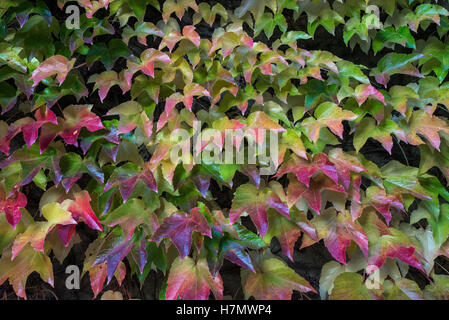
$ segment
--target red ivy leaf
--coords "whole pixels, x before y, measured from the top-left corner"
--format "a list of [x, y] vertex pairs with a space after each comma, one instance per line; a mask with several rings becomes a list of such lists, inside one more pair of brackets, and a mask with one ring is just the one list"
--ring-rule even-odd
[[15, 229], [21, 217], [21, 213], [20, 208], [24, 208], [27, 204], [27, 199], [25, 195], [19, 191], [15, 190], [8, 196], [5, 190], [0, 186], [0, 212], [4, 212], [6, 216], [8, 223]]
[[63, 112], [65, 121], [63, 123], [63, 129], [60, 135], [65, 141], [68, 144], [72, 144], [77, 146], [77, 141], [76, 141], [82, 127], [84, 127], [91, 132], [93, 132], [105, 128], [101, 122], [101, 119], [96, 115], [90, 111], [92, 106], [88, 105], [72, 105], [66, 108], [65, 108]]
[[314, 218], [312, 222], [316, 227], [320, 238], [324, 238], [324, 242], [329, 251], [334, 258], [341, 263], [346, 264], [346, 248], [350, 245], [352, 239], [359, 246], [365, 256], [368, 257], [368, 238], [361, 225], [357, 221], [353, 221], [349, 213], [337, 213], [335, 209], [329, 208], [321, 213], [321, 215]]
[[162, 238], [169, 237], [170, 239], [178, 250], [182, 259], [188, 255], [190, 251], [192, 242], [192, 235], [193, 231], [196, 231], [211, 238], [211, 229], [206, 219], [200, 211], [198, 207], [191, 210], [190, 215], [184, 212], [178, 212], [164, 219], [162, 225], [158, 228], [153, 236], [153, 241], [160, 242]]
[[73, 217], [77, 221], [82, 220], [91, 228], [103, 232], [103, 229], [97, 217], [93, 211], [90, 205], [91, 199], [88, 192], [85, 190], [74, 194], [74, 200], [65, 200], [64, 203], [67, 203], [67, 210], [71, 212]]
[[294, 154], [291, 154], [290, 158], [280, 167], [275, 177], [279, 177], [285, 174], [290, 172], [295, 173], [297, 179], [308, 187], [310, 182], [310, 178], [319, 172], [323, 173], [333, 180], [338, 185], [338, 177], [336, 165], [331, 162], [326, 154], [321, 153], [317, 154], [309, 161], [303, 159]]
[[296, 181], [296, 179], [290, 179], [287, 191], [287, 198], [289, 206], [293, 206], [300, 197], [304, 198], [307, 200], [309, 207], [319, 214], [321, 209], [321, 192], [326, 189], [342, 193], [345, 193], [345, 189], [341, 186], [336, 184], [325, 176], [321, 175], [312, 180], [309, 187], [300, 182]]
[[370, 254], [368, 261], [368, 273], [373, 272], [377, 268], [381, 268], [385, 263], [387, 258], [396, 258], [424, 272], [424, 270], [415, 254], [416, 250], [410, 241], [404, 233], [396, 229], [387, 227], [384, 222], [382, 222], [374, 211], [368, 211], [360, 218], [360, 222], [367, 234], [369, 240]]
[[344, 153], [342, 149], [336, 148], [329, 151], [329, 159], [336, 167], [340, 182], [344, 185], [345, 189], [348, 190], [350, 183], [351, 179], [350, 175], [350, 171], [359, 173], [367, 170], [364, 167], [356, 157], [351, 155], [347, 153]]

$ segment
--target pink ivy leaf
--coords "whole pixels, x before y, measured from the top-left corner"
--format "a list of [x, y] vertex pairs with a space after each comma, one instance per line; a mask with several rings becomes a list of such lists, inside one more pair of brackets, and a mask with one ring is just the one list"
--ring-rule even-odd
[[353, 221], [351, 216], [349, 214], [337, 213], [335, 209], [329, 208], [324, 211], [311, 222], [316, 226], [319, 236], [324, 238], [325, 245], [333, 257], [340, 263], [346, 264], [346, 248], [350, 246], [352, 240], [358, 245], [365, 256], [368, 257], [369, 250], [368, 249], [368, 237], [359, 222]]
[[330, 162], [328, 157], [325, 153], [321, 153], [316, 155], [309, 161], [308, 161], [299, 157], [295, 154], [291, 154], [289, 160], [282, 165], [279, 169], [275, 177], [279, 177], [285, 174], [290, 172], [295, 174], [298, 180], [304, 184], [308, 187], [310, 182], [310, 178], [319, 172], [323, 173], [330, 178], [338, 185], [338, 177], [337, 168], [334, 163]]
[[373, 206], [376, 210], [384, 216], [387, 225], [388, 225], [392, 217], [390, 210], [390, 207], [393, 207], [403, 212], [406, 212], [403, 204], [401, 201], [401, 199], [394, 195], [387, 195], [385, 190], [380, 188], [376, 186], [369, 186], [366, 191], [366, 199], [364, 200], [364, 204], [369, 204]]
[[355, 92], [355, 97], [359, 106], [363, 104], [369, 97], [372, 97], [378, 100], [385, 105], [386, 105], [384, 95], [371, 85], [369, 84], [361, 84], [356, 87]]
[[0, 188], [0, 212], [5, 212], [6, 219], [11, 226], [15, 229], [21, 218], [21, 213], [20, 208], [24, 208], [27, 204], [27, 199], [25, 195], [19, 191], [15, 190], [8, 196], [3, 188]]
[[321, 210], [321, 192], [325, 189], [335, 191], [341, 193], [345, 193], [345, 189], [341, 186], [336, 184], [330, 179], [323, 175], [319, 175], [312, 180], [308, 186], [292, 178], [288, 186], [287, 193], [287, 199], [289, 206], [293, 206], [299, 198], [303, 198], [307, 200], [309, 207], [319, 214]]
[[370, 255], [368, 259], [368, 274], [372, 273], [374, 270], [379, 269], [383, 266], [387, 258], [396, 258], [407, 264], [425, 272], [419, 260], [416, 256], [416, 249], [408, 237], [402, 232], [396, 229], [387, 227], [383, 221], [382, 222], [374, 211], [367, 211], [364, 215], [362, 225], [368, 236], [370, 244]]
[[347, 153], [344, 153], [342, 149], [336, 148], [329, 151], [329, 160], [336, 166], [337, 172], [339, 179], [346, 189], [347, 191], [349, 188], [351, 178], [350, 173], [351, 171], [357, 173], [364, 172], [366, 170], [359, 160], [354, 156]]
[[88, 192], [85, 190], [74, 194], [74, 200], [65, 200], [67, 204], [67, 210], [72, 213], [73, 218], [78, 222], [81, 218], [90, 228], [103, 232], [103, 229], [97, 217], [93, 211], [90, 205], [91, 199]]
[[56, 55], [49, 58], [42, 62], [39, 66], [32, 74], [30, 80], [33, 80], [33, 87], [36, 87], [39, 82], [46, 78], [51, 76], [56, 75], [60, 85], [64, 82], [67, 75], [73, 67], [76, 59], [69, 60], [65, 57], [61, 55]]
[[96, 115], [90, 111], [92, 107], [91, 105], [72, 105], [67, 107], [63, 110], [64, 118], [62, 122], [62, 130], [59, 134], [64, 140], [67, 144], [78, 145], [77, 139], [82, 127], [85, 127], [88, 131], [92, 132], [103, 129], [105, 128], [102, 123], [100, 118]]
[[185, 26], [182, 31], [183, 36], [188, 39], [197, 47], [201, 46], [200, 45], [200, 41], [201, 39], [199, 35], [195, 30], [195, 26], [191, 25], [189, 26]]

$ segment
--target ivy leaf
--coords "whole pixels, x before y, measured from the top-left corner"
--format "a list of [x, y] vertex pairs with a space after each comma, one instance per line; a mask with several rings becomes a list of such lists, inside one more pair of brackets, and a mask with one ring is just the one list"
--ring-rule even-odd
[[382, 58], [378, 63], [377, 68], [370, 73], [375, 77], [377, 82], [387, 87], [387, 85], [392, 75], [399, 73], [417, 77], [422, 77], [418, 69], [415, 68], [411, 63], [420, 59], [421, 59], [427, 56], [423, 54], [409, 54], [389, 53]]
[[[217, 141], [219, 145], [217, 145], [221, 148], [223, 147], [225, 142], [226, 136], [226, 132], [230, 132], [227, 130], [236, 130], [243, 129], [246, 125], [238, 120], [232, 119], [227, 118], [229, 117], [222, 117], [222, 118], [215, 120], [212, 124], [212, 128], [217, 130], [220, 131], [221, 135], [221, 140]], [[240, 146], [238, 139], [235, 137], [233, 140], [233, 143], [238, 149]]]
[[6, 154], [10, 153], [9, 152], [9, 146], [10, 142], [15, 136], [21, 132], [23, 133], [23, 137], [29, 149], [37, 139], [38, 135], [38, 131], [43, 125], [47, 123], [58, 124], [56, 116], [51, 110], [45, 108], [41, 108], [35, 111], [35, 116], [36, 120], [29, 117], [19, 119], [8, 127], [7, 131], [4, 136], [0, 150]]
[[0, 286], [8, 279], [12, 285], [16, 294], [20, 297], [26, 299], [25, 288], [28, 276], [35, 271], [38, 272], [42, 280], [53, 286], [54, 284], [53, 270], [50, 258], [42, 252], [36, 251], [29, 245], [26, 245], [16, 257], [12, 261], [12, 252], [10, 248], [7, 248], [3, 250], [0, 260]]
[[224, 32], [224, 30], [217, 30], [213, 32], [212, 39], [212, 45], [209, 51], [210, 54], [221, 48], [222, 52], [223, 59], [230, 55], [237, 46], [244, 45], [251, 50], [253, 47], [253, 40], [244, 32], [242, 27], [234, 24], [229, 29]]
[[351, 177], [350, 172], [360, 173], [366, 171], [366, 169], [360, 161], [354, 156], [348, 153], [343, 152], [343, 150], [339, 148], [334, 148], [329, 153], [329, 160], [335, 165], [337, 173], [339, 177], [339, 181], [342, 183], [346, 190], [350, 189], [349, 188]]
[[38, 68], [34, 70], [30, 79], [33, 80], [33, 87], [36, 87], [39, 82], [46, 78], [51, 76], [56, 75], [60, 86], [64, 82], [67, 75], [73, 67], [76, 59], [69, 60], [65, 57], [61, 55], [57, 55], [47, 59], [40, 64]]
[[419, 206], [417, 210], [413, 211], [410, 219], [411, 223], [417, 223], [420, 219], [425, 218], [431, 226], [434, 240], [439, 249], [446, 241], [449, 235], [449, 205], [445, 203], [440, 206], [438, 203], [434, 203], [431, 201], [422, 201]]
[[156, 0], [147, 0], [149, 1], [143, 0], [128, 0], [130, 1], [126, 1], [134, 12], [139, 20], [143, 20], [145, 14], [146, 8], [148, 4], [160, 11], [160, 6], [158, 1]]
[[171, 52], [172, 52], [177, 43], [182, 39], [183, 39], [183, 35], [180, 32], [176, 31], [172, 31], [164, 35], [161, 41], [158, 49], [161, 50], [166, 47], [168, 47], [170, 53]]
[[164, 22], [167, 23], [172, 13], [175, 13], [179, 20], [181, 20], [184, 15], [185, 11], [190, 7], [191, 8], [196, 12], [198, 12], [198, 7], [195, 1], [196, 0], [167, 0], [169, 1], [164, 1], [163, 7], [162, 9]]
[[18, 178], [15, 182], [15, 187], [27, 185], [32, 181], [43, 167], [55, 170], [53, 174], [55, 183], [59, 182], [57, 170], [55, 167], [58, 152], [52, 148], [47, 150], [41, 154], [37, 145], [38, 144], [33, 144], [29, 149], [25, 146], [0, 163], [0, 168], [7, 172], [6, 168], [13, 168], [12, 165], [19, 165], [20, 176]]
[[263, 112], [261, 111], [257, 111], [250, 114], [247, 119], [247, 126], [244, 130], [252, 130], [253, 135], [255, 135], [256, 140], [259, 146], [263, 144], [265, 137], [265, 130], [271, 130], [277, 132], [283, 132], [287, 130], [274, 121]]
[[248, 184], [244, 184], [237, 188], [234, 197], [229, 217], [230, 217], [230, 223], [234, 223], [244, 212], [248, 213], [251, 219], [263, 238], [268, 228], [268, 221], [267, 210], [269, 206], [284, 216], [289, 217], [289, 211], [287, 206], [279, 197], [275, 192], [268, 188], [259, 191], [254, 185]]
[[256, 20], [254, 32], [254, 37], [258, 36], [262, 30], [263, 30], [267, 38], [272, 38], [271, 37], [276, 26], [284, 33], [287, 29], [287, 23], [283, 14], [273, 14], [269, 12], [265, 12], [260, 18], [261, 19]]
[[118, 75], [115, 71], [105, 71], [104, 73], [92, 75], [88, 80], [88, 83], [95, 82], [95, 86], [94, 87], [93, 92], [98, 89], [98, 93], [100, 98], [100, 102], [101, 100], [102, 104], [107, 95], [111, 87], [120, 83]]
[[57, 225], [73, 225], [77, 223], [72, 217], [71, 213], [63, 208], [57, 203], [50, 203], [42, 207], [42, 214], [47, 221], [47, 222], [40, 221], [32, 224], [25, 230], [25, 232], [18, 235], [15, 240], [12, 247], [12, 260], [14, 260], [21, 250], [29, 243], [36, 250], [44, 253], [44, 241], [50, 231]]
[[366, 189], [366, 198], [364, 199], [364, 203], [366, 202], [372, 205], [377, 211], [383, 215], [388, 226], [392, 216], [390, 211], [390, 207], [394, 207], [401, 211], [406, 212], [403, 204], [399, 198], [393, 195], [387, 195], [384, 190], [376, 186], [371, 186]]
[[366, 260], [361, 251], [357, 251], [351, 256], [351, 260], [346, 265], [342, 265], [335, 261], [331, 261], [327, 263], [322, 267], [320, 279], [320, 295], [322, 300], [325, 300], [327, 298], [327, 294], [331, 293], [334, 287], [334, 283], [336, 278], [340, 275], [345, 272], [356, 272], [362, 270], [366, 265]]
[[355, 98], [360, 107], [369, 97], [375, 98], [376, 99], [385, 105], [385, 100], [384, 95], [371, 85], [369, 84], [364, 83], [359, 85], [355, 88]]
[[318, 172], [322, 172], [338, 185], [338, 178], [337, 169], [335, 165], [331, 162], [326, 154], [321, 153], [316, 155], [308, 161], [304, 159], [300, 158], [294, 154], [291, 155], [287, 162], [284, 163], [279, 169], [275, 177], [279, 177], [285, 174], [290, 172], [295, 174], [298, 180], [304, 184], [308, 187], [310, 182], [310, 178], [317, 174]]
[[261, 261], [257, 272], [249, 274], [244, 285], [244, 292], [246, 297], [252, 296], [257, 300], [290, 300], [293, 290], [303, 292], [316, 292], [314, 288], [303, 278], [290, 268], [282, 261], [276, 258], [272, 258]]
[[229, 239], [227, 239], [221, 242], [221, 252], [224, 258], [237, 265], [248, 269], [255, 272], [253, 264], [249, 255], [244, 245], [239, 242], [234, 241]]
[[419, 260], [416, 256], [416, 250], [407, 236], [402, 232], [393, 228], [389, 228], [380, 220], [375, 212], [371, 211], [366, 211], [359, 220], [368, 237], [369, 245], [369, 253], [368, 264], [369, 268], [367, 270], [368, 274], [381, 267], [385, 264], [387, 258], [396, 258], [407, 264], [412, 266], [424, 272], [424, 270]]
[[6, 64], [13, 69], [22, 72], [27, 72], [27, 66], [23, 59], [20, 57], [20, 53], [24, 50], [22, 48], [14, 46], [7, 42], [0, 42], [0, 65]]
[[290, 179], [287, 192], [287, 200], [290, 207], [294, 205], [300, 198], [306, 199], [309, 207], [319, 214], [321, 210], [322, 205], [322, 201], [321, 192], [325, 190], [325, 189], [341, 193], [345, 193], [345, 189], [341, 186], [336, 184], [331, 180], [322, 174], [311, 180], [308, 186], [300, 182], [295, 179]]
[[184, 300], [208, 300], [210, 291], [212, 291], [216, 299], [221, 300], [223, 297], [223, 285], [221, 277], [218, 273], [214, 278], [210, 272], [207, 263], [205, 259], [200, 259], [196, 262], [190, 257], [183, 258], [177, 258], [173, 263], [168, 278], [165, 298], [168, 300], [176, 300], [178, 296]]
[[255, 0], [244, 0], [239, 7], [235, 9], [234, 13], [237, 18], [242, 18], [245, 14], [249, 12], [253, 14], [254, 21], [258, 21], [263, 14], [264, 12], [265, 7], [265, 3]]
[[0, 105], [2, 108], [2, 114], [6, 113], [14, 107], [17, 101], [17, 95], [18, 95], [15, 88], [6, 82], [2, 81], [1, 83], [0, 81]]
[[118, 106], [113, 108], [108, 111], [107, 115], [120, 115], [120, 120], [118, 124], [118, 129], [117, 134], [128, 133], [133, 130], [137, 127], [144, 133], [145, 137], [149, 139], [151, 137], [153, 128], [153, 122], [149, 119], [147, 114], [143, 108], [141, 104], [135, 101], [130, 101], [122, 103]]
[[427, 229], [421, 228], [415, 228], [413, 225], [405, 223], [401, 223], [400, 227], [400, 231], [404, 233], [410, 240], [415, 248], [417, 252], [416, 254], [426, 274], [426, 275], [430, 275], [435, 264], [435, 260], [438, 256], [443, 255], [447, 256], [447, 249], [445, 244], [442, 245], [441, 248], [436, 244], [436, 239], [434, 238], [431, 226], [427, 226]]
[[425, 294], [426, 299], [433, 300], [447, 300], [449, 297], [449, 295], [446, 289], [449, 284], [449, 276], [445, 275], [442, 275], [434, 274], [432, 278], [433, 278], [434, 282], [429, 284], [425, 287], [424, 296]]
[[344, 272], [337, 277], [334, 282], [334, 286], [330, 296], [330, 300], [371, 300], [372, 298], [366, 285], [364, 284], [362, 276], [356, 273], [350, 272]]
[[308, 39], [312, 38], [310, 35], [302, 31], [290, 31], [285, 33], [285, 30], [284, 33], [281, 38], [281, 42], [287, 44], [292, 48], [297, 51], [297, 40]]
[[343, 110], [334, 103], [328, 102], [324, 102], [317, 107], [314, 112], [315, 119], [311, 118], [306, 119], [302, 124], [307, 128], [308, 135], [312, 142], [316, 143], [319, 137], [320, 130], [323, 126], [327, 127], [335, 134], [341, 139], [343, 139], [343, 126], [342, 121], [345, 120], [351, 121], [356, 119], [357, 115], [351, 112], [352, 111]]
[[292, 129], [289, 129], [283, 133], [282, 138], [282, 142], [286, 147], [290, 149], [298, 156], [304, 159], [308, 159], [304, 144], [303, 143], [300, 137], [300, 135], [297, 131]]
[[153, 236], [152, 241], [160, 242], [162, 238], [169, 237], [178, 250], [180, 254], [181, 259], [183, 259], [189, 254], [191, 247], [193, 230], [211, 238], [212, 237], [211, 230], [206, 219], [198, 207], [191, 210], [189, 214], [182, 212], [176, 213], [164, 219], [162, 224], [155, 232]]
[[184, 104], [189, 111], [192, 111], [193, 99], [194, 96], [203, 97], [205, 96], [210, 97], [210, 93], [205, 88], [198, 84], [187, 84], [184, 88], [184, 94], [179, 93], [175, 93], [170, 96], [166, 99], [165, 106], [165, 111], [168, 116], [176, 105], [181, 102]]
[[95, 61], [100, 60], [103, 64], [107, 70], [111, 70], [115, 63], [117, 59], [121, 57], [126, 58], [131, 58], [131, 53], [125, 42], [120, 39], [112, 39], [107, 43], [107, 47], [105, 43], [97, 43], [90, 47], [88, 52], [86, 56], [86, 62], [90, 69]]
[[132, 37], [137, 36], [138, 41], [143, 45], [147, 46], [147, 36], [151, 35], [156, 36], [162, 38], [165, 36], [163, 31], [150, 22], [138, 21], [134, 26], [134, 30], [127, 25], [123, 31], [123, 40], [126, 45], [128, 45], [129, 41]]
[[[227, 20], [228, 16], [228, 13], [226, 9], [219, 3], [215, 4], [211, 9], [211, 6], [207, 3], [203, 2], [198, 5], [199, 13], [195, 14], [195, 16], [194, 17], [198, 15], [208, 24], [212, 27], [212, 25], [216, 19], [216, 15], [217, 15], [221, 16], [223, 20]], [[196, 23], [195, 22], [195, 17], [194, 19], [194, 24], [198, 24]]]
[[33, 143], [37, 140], [38, 134], [38, 129], [42, 127], [46, 123], [50, 123], [57, 124], [57, 120], [56, 116], [52, 111], [45, 108], [41, 108], [35, 111], [35, 116], [36, 120], [31, 122], [23, 120], [14, 124], [16, 125], [20, 125], [20, 130], [22, 131], [24, 139], [29, 149]]
[[417, 32], [420, 22], [428, 19], [433, 21], [439, 25], [440, 23], [440, 16], [448, 16], [449, 12], [443, 7], [438, 5], [432, 4], [421, 4], [415, 8], [415, 13], [411, 12], [406, 15], [407, 20], [411, 30]]
[[80, 133], [81, 128], [85, 127], [88, 131], [93, 132], [105, 128], [102, 123], [100, 118], [90, 111], [93, 105], [70, 105], [63, 110], [64, 118], [58, 118], [58, 126], [50, 123], [47, 123], [42, 126], [40, 140], [40, 145], [41, 151], [45, 150], [48, 146], [58, 135], [62, 137], [67, 144], [78, 146], [77, 139]]
[[396, 43], [406, 47], [415, 49], [415, 40], [412, 35], [409, 28], [406, 26], [401, 26], [396, 29], [392, 26], [387, 27], [378, 31], [373, 41], [372, 47], [375, 54], [381, 50], [384, 46], [388, 46], [389, 43]]
[[301, 233], [301, 229], [294, 223], [281, 215], [275, 214], [271, 214], [269, 217], [269, 228], [265, 237], [267, 242], [271, 242], [272, 237], [275, 236], [277, 237], [281, 245], [282, 251], [292, 262], [293, 260], [293, 250], [294, 246], [298, 239]]
[[406, 86], [393, 86], [389, 92], [390, 96], [389, 103], [393, 106], [395, 110], [399, 111], [403, 116], [409, 118], [409, 116], [407, 113], [407, 103], [410, 101], [420, 101], [419, 95], [411, 88]]
[[346, 265], [346, 248], [351, 245], [351, 240], [355, 242], [360, 248], [365, 256], [368, 257], [368, 239], [361, 225], [357, 221], [353, 221], [349, 213], [337, 213], [335, 209], [329, 208], [322, 212], [312, 220], [312, 224], [316, 226], [319, 237], [324, 238], [324, 242], [330, 253], [337, 261]]
[[122, 166], [117, 167], [109, 179], [105, 186], [104, 191], [107, 191], [113, 187], [119, 185], [120, 193], [124, 202], [128, 200], [132, 192], [136, 186], [140, 181], [144, 183], [146, 187], [155, 192], [157, 192], [157, 183], [149, 166], [147, 164], [142, 170], [136, 165], [132, 163], [128, 163]]
[[[133, 246], [131, 242], [112, 232], [105, 237], [97, 239], [90, 244], [86, 251], [86, 259], [84, 260], [83, 273], [88, 272], [90, 273], [91, 285], [94, 291], [96, 295], [101, 290], [104, 281], [107, 275], [108, 283], [109, 283], [114, 275], [121, 262], [131, 250]], [[100, 290], [95, 290], [96, 287]]]
[[418, 110], [413, 113], [411, 119], [410, 118], [409, 132], [407, 132], [407, 139], [410, 144], [417, 145], [424, 143], [416, 134], [419, 134], [425, 137], [431, 144], [435, 148], [439, 151], [440, 143], [440, 138], [439, 133], [440, 131], [446, 134], [449, 134], [449, 126], [447, 122], [441, 119], [436, 116], [431, 116], [423, 110]]
[[63, 138], [66, 143], [71, 144], [77, 146], [77, 141], [76, 141], [82, 127], [84, 127], [91, 132], [106, 128], [101, 124], [101, 119], [96, 115], [90, 111], [92, 106], [86, 105], [71, 105], [64, 109], [63, 114], [64, 114], [63, 129], [59, 135]]
[[195, 26], [191, 25], [189, 26], [185, 26], [182, 31], [182, 35], [187, 39], [191, 41], [195, 46], [199, 48], [201, 39], [199, 34], [195, 31]]
[[278, 214], [270, 214], [269, 219], [269, 228], [265, 237], [265, 241], [270, 244], [272, 237], [277, 237], [281, 245], [282, 251], [292, 262], [293, 260], [293, 254], [294, 246], [302, 232], [317, 242], [318, 240], [315, 229], [309, 221], [304, 213], [298, 210], [294, 207], [291, 207], [290, 214], [291, 220], [290, 220], [283, 216]]
[[384, 295], [390, 300], [404, 300], [402, 299], [411, 300], [424, 300], [423, 294], [417, 283], [411, 280], [404, 278], [399, 279], [395, 279], [394, 286], [389, 280], [385, 281], [383, 285], [385, 289], [383, 290], [385, 291]]
[[418, 168], [410, 167], [404, 165], [394, 160], [382, 167], [382, 178], [384, 179], [383, 183], [388, 193], [392, 194], [396, 192], [403, 193], [409, 193], [418, 198], [423, 200], [427, 200], [432, 199], [427, 191], [427, 190], [422, 187], [417, 177], [419, 169]]
[[3, 184], [0, 184], [0, 212], [5, 212], [6, 219], [11, 226], [15, 229], [20, 220], [22, 214], [21, 213], [20, 209], [25, 207], [27, 204], [27, 197], [20, 191], [16, 190], [8, 195], [3, 187]]
[[154, 70], [155, 62], [159, 62], [158, 61], [166, 63], [170, 63], [171, 61], [170, 57], [166, 54], [158, 50], [151, 48], [142, 52], [140, 58], [141, 62], [139, 63], [132, 62], [131, 60], [128, 60], [128, 69], [125, 73], [125, 77], [127, 82], [130, 87], [131, 85], [132, 76], [139, 70], [153, 78], [154, 78]]
[[449, 179], [449, 164], [448, 160], [449, 150], [447, 144], [444, 139], [440, 145], [440, 152], [426, 144], [423, 144], [419, 146], [421, 156], [420, 161], [419, 172], [424, 173], [433, 167], [438, 167], [443, 173], [446, 178]]
[[103, 232], [103, 228], [102, 228], [97, 216], [93, 211], [90, 204], [91, 200], [88, 192], [85, 190], [74, 194], [74, 200], [65, 200], [63, 204], [67, 206], [67, 210], [71, 213], [73, 218], [78, 222], [81, 218], [90, 228]]
[[394, 134], [398, 137], [403, 141], [407, 141], [406, 134], [394, 121], [386, 119], [383, 120], [377, 125], [375, 119], [366, 117], [357, 125], [355, 132], [353, 144], [357, 152], [363, 147], [369, 138], [372, 138], [380, 142], [385, 150], [390, 154], [393, 146], [393, 140], [391, 134]]
[[147, 222], [150, 227], [151, 231], [154, 232], [153, 228], [157, 228], [158, 223], [156, 217], [149, 215], [142, 200], [134, 198], [121, 205], [117, 208], [108, 214], [101, 222], [106, 225], [110, 227], [114, 227], [119, 224], [128, 240], [132, 238], [135, 228], [145, 222]]
[[44, 250], [52, 251], [55, 257], [61, 265], [65, 260], [71, 251], [74, 245], [80, 243], [81, 239], [76, 232], [68, 243], [64, 243], [58, 233], [58, 229], [56, 228], [51, 231], [46, 239], [45, 245], [44, 246]]

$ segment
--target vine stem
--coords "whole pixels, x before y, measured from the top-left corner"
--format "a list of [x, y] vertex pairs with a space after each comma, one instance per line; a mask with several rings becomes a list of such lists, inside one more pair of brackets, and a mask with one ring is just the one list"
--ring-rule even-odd
[[409, 166], [409, 162], [404, 150], [401, 145], [400, 142], [397, 137], [393, 135], [393, 136], [395, 139], [397, 143], [406, 162], [406, 165]]
[[73, 68], [73, 69], [77, 69], [87, 64], [86, 62], [85, 62], [81, 64]]
[[448, 274], [449, 276], [449, 271], [445, 268], [438, 262], [435, 260], [435, 263], [447, 273], [445, 274]]

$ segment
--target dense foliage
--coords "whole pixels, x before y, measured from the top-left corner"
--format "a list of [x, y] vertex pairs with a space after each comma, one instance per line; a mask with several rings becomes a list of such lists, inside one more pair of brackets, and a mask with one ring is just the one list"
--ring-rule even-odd
[[[324, 299], [449, 299], [449, 276], [435, 267], [449, 255], [449, 125], [449, 82], [445, 82], [449, 69], [449, 7], [447, 1], [413, 0], [243, 0], [231, 9], [226, 2], [185, 0], [97, 0], [57, 1], [1, 0], [0, 5], [0, 221], [0, 285], [9, 281], [18, 297], [26, 298], [26, 279], [35, 271], [50, 285], [54, 284], [53, 263], [63, 262], [77, 242], [91, 240], [85, 253], [83, 275], [89, 276], [94, 296], [98, 296], [106, 283], [134, 276], [143, 284], [152, 270], [159, 270], [164, 276], [160, 299], [194, 299], [223, 298], [224, 288], [220, 270], [225, 260], [241, 267], [241, 286], [246, 299], [291, 299], [294, 290], [306, 297], [316, 292]], [[296, 251], [322, 242], [334, 260], [323, 266], [318, 288], [289, 267]], [[305, 49], [303, 44], [324, 30], [329, 40], [340, 36], [347, 49], [376, 56], [376, 66], [356, 64], [324, 50]], [[238, 162], [233, 152], [230, 161], [191, 161], [203, 153], [215, 156], [223, 149], [247, 149], [257, 140], [257, 162]], [[365, 153], [367, 145], [377, 146], [380, 153], [402, 152], [400, 160], [389, 157], [381, 164]], [[275, 146], [277, 161], [273, 174], [260, 174], [270, 163], [265, 154]], [[82, 10], [78, 27], [70, 28], [77, 18], [64, 10], [73, 3]], [[189, 139], [180, 143], [172, 137], [180, 128], [189, 134]], [[228, 131], [242, 131], [246, 137], [225, 142]], [[273, 255], [269, 245], [278, 240], [283, 254]], [[182, 154], [179, 164], [170, 160], [173, 149]], [[274, 132], [279, 139], [267, 138], [259, 130]], [[196, 138], [201, 148], [190, 148]]]

